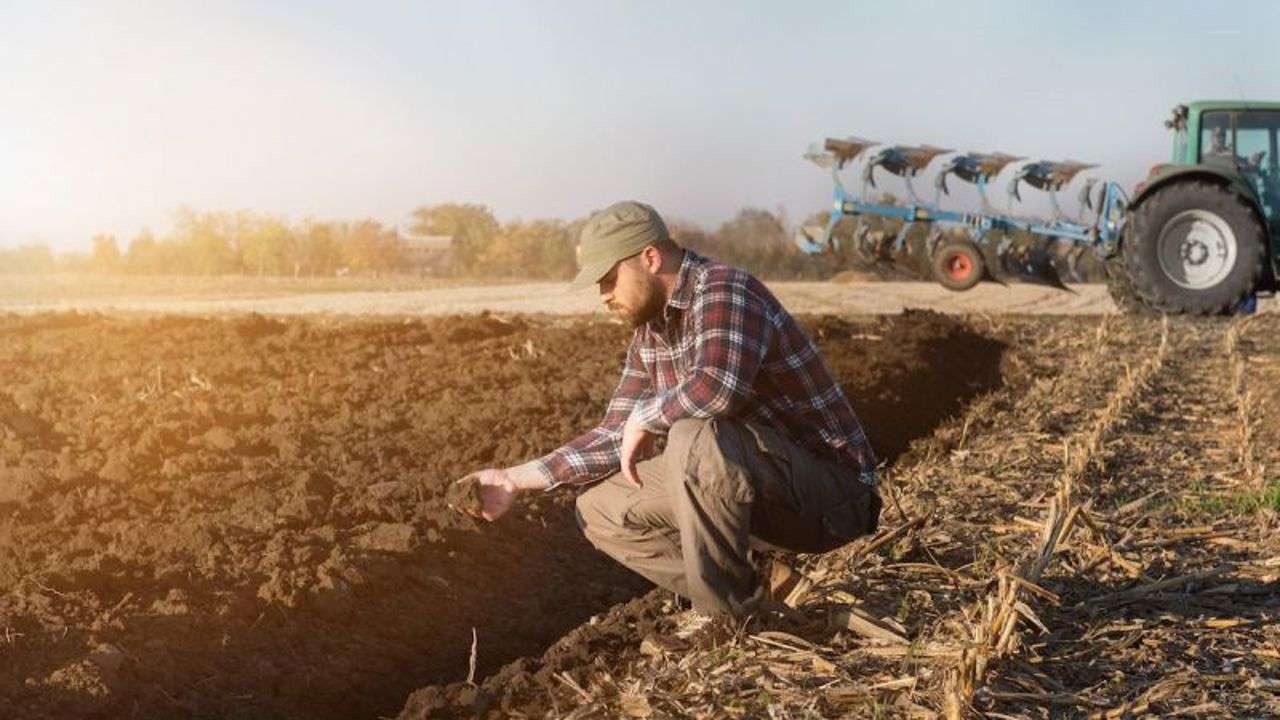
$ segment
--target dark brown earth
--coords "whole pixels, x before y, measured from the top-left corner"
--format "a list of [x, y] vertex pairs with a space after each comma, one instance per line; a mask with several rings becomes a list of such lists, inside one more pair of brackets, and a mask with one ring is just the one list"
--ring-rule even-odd
[[[527, 498], [502, 522], [485, 526], [449, 508], [449, 483], [480, 467], [514, 464], [547, 451], [595, 422], [614, 387], [628, 336], [621, 326], [596, 322], [479, 316], [397, 321], [278, 320], [260, 317], [126, 319], [95, 315], [0, 316], [0, 707], [20, 718], [107, 717], [369, 718], [397, 714], [414, 688], [466, 679], [474, 636], [477, 680], [520, 657], [538, 657], [566, 633], [609, 608], [620, 623], [644, 603], [647, 584], [588, 547], [573, 523], [571, 489]], [[962, 321], [926, 312], [871, 319], [811, 318], [804, 320], [851, 398], [883, 460], [890, 462], [973, 398], [1001, 385], [1005, 346]]]

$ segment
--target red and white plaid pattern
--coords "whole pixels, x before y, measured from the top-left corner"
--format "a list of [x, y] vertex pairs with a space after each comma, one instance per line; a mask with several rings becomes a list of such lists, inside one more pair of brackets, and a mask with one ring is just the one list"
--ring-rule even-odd
[[686, 251], [673, 292], [662, 317], [635, 329], [619, 384], [600, 424], [537, 461], [552, 485], [588, 483], [619, 471], [622, 428], [633, 411], [644, 428], [662, 434], [681, 418], [735, 418], [769, 425], [820, 456], [847, 463], [863, 482], [874, 483], [875, 456], [850, 404], [811, 341], [763, 283], [746, 272]]

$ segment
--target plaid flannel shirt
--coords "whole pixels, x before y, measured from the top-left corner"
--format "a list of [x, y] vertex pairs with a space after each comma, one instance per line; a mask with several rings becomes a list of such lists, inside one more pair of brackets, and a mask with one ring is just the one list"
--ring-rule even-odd
[[619, 384], [599, 425], [535, 461], [552, 485], [589, 483], [619, 471], [622, 428], [633, 412], [643, 428], [662, 435], [680, 418], [737, 418], [769, 425], [820, 456], [848, 464], [864, 483], [874, 484], [875, 457], [853, 409], [812, 342], [762, 283], [746, 272], [686, 251], [663, 317], [640, 326], [634, 331]]

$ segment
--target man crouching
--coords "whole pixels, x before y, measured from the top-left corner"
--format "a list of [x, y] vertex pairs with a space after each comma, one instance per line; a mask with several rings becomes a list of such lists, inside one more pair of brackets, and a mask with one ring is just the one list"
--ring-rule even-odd
[[543, 457], [512, 468], [483, 470], [471, 475], [481, 484], [481, 516], [492, 521], [506, 513], [519, 491], [592, 484], [577, 497], [577, 516], [585, 535], [596, 547], [658, 585], [688, 598], [700, 617], [752, 615], [766, 601], [768, 578], [762, 578], [750, 551], [754, 548], [814, 553], [832, 550], [876, 529], [881, 504], [875, 485], [875, 456], [848, 401], [814, 345], [763, 283], [743, 270], [721, 264], [676, 245], [653, 207], [622, 201], [592, 216], [582, 231], [579, 248], [580, 269], [573, 287], [597, 285], [602, 302], [634, 328], [620, 382], [599, 425]]

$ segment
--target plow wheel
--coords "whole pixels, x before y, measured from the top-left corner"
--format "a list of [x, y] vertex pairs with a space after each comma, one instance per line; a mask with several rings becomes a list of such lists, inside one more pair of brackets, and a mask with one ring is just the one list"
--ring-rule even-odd
[[946, 288], [955, 291], [962, 291], [970, 289], [980, 282], [985, 272], [985, 263], [980, 249], [975, 243], [965, 240], [952, 240], [941, 243], [933, 256], [932, 267], [935, 279]]

